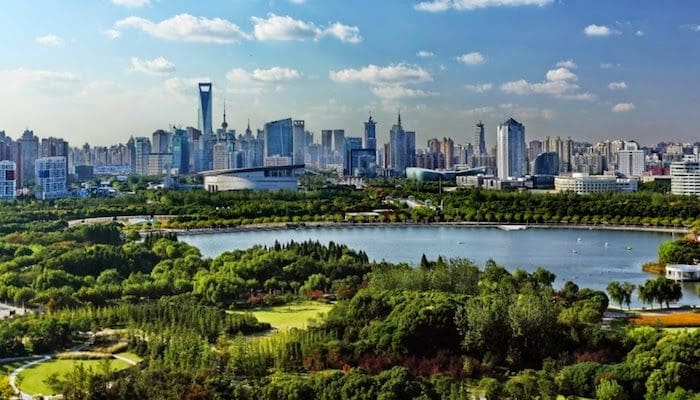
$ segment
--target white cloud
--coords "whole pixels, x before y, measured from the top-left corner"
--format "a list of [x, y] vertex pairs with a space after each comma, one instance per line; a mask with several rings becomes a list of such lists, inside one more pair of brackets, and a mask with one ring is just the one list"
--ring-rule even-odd
[[382, 67], [371, 64], [360, 69], [347, 69], [336, 71], [331, 71], [329, 73], [331, 80], [341, 83], [350, 83], [357, 82], [383, 86], [388, 85], [425, 82], [432, 81], [431, 75], [424, 69], [418, 66], [401, 63]]
[[265, 83], [277, 83], [286, 82], [299, 79], [304, 75], [297, 70], [275, 66], [268, 69], [262, 69], [258, 68], [250, 71], [240, 68], [234, 68], [227, 73], [226, 78], [230, 81], [238, 83], [250, 82], [253, 81]]
[[547, 71], [545, 81], [531, 83], [524, 79], [504, 83], [500, 87], [501, 90], [508, 93], [523, 95], [532, 94], [547, 94], [561, 99], [574, 100], [592, 101], [596, 99], [595, 95], [587, 92], [581, 93], [576, 92], [581, 88], [576, 82], [578, 79], [577, 75], [564, 67]]
[[575, 69], [578, 67], [576, 63], [573, 60], [569, 59], [567, 60], [563, 60], [556, 63], [556, 66], [559, 67], [570, 69]]
[[59, 37], [55, 35], [51, 34], [48, 34], [48, 35], [36, 37], [35, 40], [36, 43], [42, 45], [57, 47], [61, 46], [63, 44], [63, 40]]
[[492, 83], [478, 83], [474, 84], [465, 84], [464, 87], [466, 89], [476, 93], [483, 93], [492, 89]]
[[355, 44], [362, 42], [362, 37], [360, 34], [359, 28], [355, 26], [349, 26], [336, 22], [331, 25], [324, 31], [324, 35], [332, 36], [340, 40], [340, 41]]
[[471, 116], [469, 117], [478, 116], [482, 116], [486, 114], [490, 114], [494, 112], [495, 108], [491, 106], [481, 106], [483, 107], [479, 107], [463, 110], [462, 109], [459, 113], [465, 116]]
[[119, 30], [113, 29], [108, 29], [101, 32], [107, 37], [113, 40], [118, 38], [121, 36], [121, 32]]
[[305, 0], [289, 0], [290, 3], [299, 5], [302, 4], [303, 4], [307, 1]]
[[555, 96], [558, 98], [569, 100], [587, 101], [591, 102], [596, 100], [597, 96], [593, 93], [585, 92], [586, 93], [572, 94], [567, 94]]
[[263, 87], [245, 87], [247, 88], [239, 87], [233, 88], [225, 88], [226, 93], [237, 95], [258, 95], [263, 93], [267, 91], [267, 88]]
[[545, 6], [553, 2], [553, 0], [425, 0], [414, 5], [415, 10], [430, 12], [439, 12], [451, 9], [458, 10], [471, 10], [492, 7], [506, 7], [529, 6]]
[[473, 52], [461, 55], [456, 58], [460, 63], [467, 65], [473, 65], [480, 64], [484, 62], [485, 62], [485, 58], [481, 53], [477, 52]]
[[612, 82], [608, 84], [608, 89], [613, 90], [623, 90], [628, 88], [627, 84], [623, 81], [619, 82]]
[[381, 86], [372, 88], [372, 92], [378, 97], [384, 99], [390, 100], [402, 98], [417, 98], [433, 96], [437, 96], [439, 93], [425, 91], [420, 89], [416, 89], [406, 88], [402, 86], [397, 86]]
[[566, 81], [570, 80], [573, 81], [577, 81], [578, 79], [577, 75], [572, 72], [566, 68], [562, 67], [554, 70], [549, 70], [546, 74], [546, 79], [549, 81]]
[[601, 63], [600, 66], [603, 69], [610, 69], [614, 68], [619, 67], [622, 65], [618, 63], [611, 63], [607, 62], [605, 63]]
[[545, 108], [546, 109], [540, 109], [533, 107], [528, 107], [522, 106], [515, 104], [509, 103], [504, 104], [500, 104], [499, 107], [500, 110], [514, 116], [517, 120], [518, 118], [531, 119], [540, 119], [551, 120], [556, 118], [556, 114], [553, 110]]
[[620, 34], [620, 32], [607, 26], [601, 25], [592, 24], [587, 26], [584, 30], [585, 35], [591, 37], [602, 37]]
[[197, 85], [201, 82], [211, 82], [210, 77], [201, 77], [189, 78], [173, 77], [165, 80], [164, 85], [165, 90], [180, 102], [189, 102], [192, 98], [196, 98], [197, 94]]
[[150, 0], [112, 0], [112, 3], [118, 6], [122, 6], [130, 8], [137, 8], [148, 5], [150, 4]]
[[637, 30], [635, 33], [636, 36], [641, 37], [645, 35], [645, 33], [641, 30]]
[[628, 112], [633, 110], [637, 107], [632, 103], [617, 103], [619, 104], [615, 104], [612, 108], [612, 111], [617, 113], [624, 112]]
[[171, 62], [163, 57], [158, 57], [152, 60], [142, 60], [136, 57], [131, 57], [131, 67], [128, 71], [143, 73], [150, 75], [167, 75], [175, 71], [175, 65]]
[[115, 23], [116, 30], [133, 29], [137, 29], [155, 37], [167, 40], [202, 43], [215, 43], [222, 44], [239, 42], [240, 40], [250, 39], [250, 35], [242, 31], [236, 24], [221, 18], [215, 18], [211, 19], [203, 17], [197, 17], [187, 14], [180, 14], [159, 22], [155, 22], [139, 17], [128, 17]]
[[415, 54], [419, 57], [424, 58], [429, 58], [434, 56], [434, 53], [429, 51], [423, 50], [420, 51]]
[[18, 69], [0, 71], [0, 88], [6, 89], [12, 91], [29, 89], [34, 90], [42, 94], [67, 94], [75, 91], [81, 79], [75, 73], [46, 70], [35, 70], [23, 68], [16, 68]]
[[322, 27], [318, 26], [312, 22], [307, 22], [295, 19], [289, 16], [280, 16], [270, 12], [266, 18], [252, 17], [255, 38], [262, 41], [274, 40], [285, 41], [291, 41], [318, 40], [325, 36], [331, 36], [336, 38], [343, 42], [353, 43], [353, 44], [361, 42], [362, 38], [358, 27], [345, 25], [338, 22], [333, 23], [326, 27]]

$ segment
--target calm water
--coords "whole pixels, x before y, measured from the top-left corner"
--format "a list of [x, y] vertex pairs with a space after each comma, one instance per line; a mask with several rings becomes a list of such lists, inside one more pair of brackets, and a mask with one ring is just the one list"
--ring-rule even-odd
[[[199, 248], [205, 257], [214, 257], [226, 251], [237, 249], [244, 249], [257, 245], [273, 245], [276, 240], [281, 242], [313, 240], [325, 243], [332, 241], [365, 251], [371, 259], [417, 264], [424, 253], [430, 259], [435, 259], [439, 256], [468, 258], [482, 265], [490, 258], [512, 270], [519, 268], [531, 271], [540, 266], [554, 272], [557, 277], [555, 285], [560, 288], [567, 279], [576, 282], [579, 286], [604, 290], [609, 281], [616, 280], [639, 284], [654, 276], [641, 271], [641, 264], [655, 260], [659, 243], [671, 239], [671, 234], [662, 233], [595, 230], [560, 229], [538, 229], [532, 228], [522, 231], [506, 231], [493, 227], [462, 227], [426, 226], [422, 227], [336, 227], [295, 230], [252, 231], [184, 236], [180, 239]], [[700, 299], [695, 293], [694, 284], [685, 284], [683, 298], [680, 303], [700, 305]]]

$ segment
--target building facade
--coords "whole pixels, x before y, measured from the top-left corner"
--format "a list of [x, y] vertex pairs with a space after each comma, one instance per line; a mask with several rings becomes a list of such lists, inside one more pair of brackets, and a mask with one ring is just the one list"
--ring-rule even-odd
[[15, 199], [16, 197], [17, 182], [16, 177], [16, 163], [12, 161], [6, 160], [0, 160], [0, 200], [8, 200]]
[[267, 190], [284, 190], [297, 191], [297, 176], [303, 172], [304, 165], [285, 165], [283, 166], [268, 166], [256, 168], [234, 169], [229, 170], [208, 172], [204, 173], [204, 187], [207, 191], [212, 192], [240, 190], [252, 190], [256, 191]]
[[559, 192], [572, 192], [578, 194], [585, 194], [609, 192], [633, 192], [637, 190], [637, 180], [628, 178], [619, 178], [615, 176], [593, 176], [583, 173], [574, 173], [570, 176], [556, 176], [554, 182], [555, 190]]
[[525, 127], [512, 118], [498, 126], [497, 137], [497, 170], [499, 179], [516, 178], [524, 176], [527, 170], [526, 165], [525, 134]]
[[66, 165], [67, 161], [66, 157], [43, 157], [36, 160], [35, 165], [35, 179], [36, 185], [35, 196], [39, 199], [46, 200], [64, 197], [68, 194], [67, 186]]
[[292, 160], [294, 155], [293, 140], [293, 123], [291, 118], [280, 120], [266, 123], [264, 127], [264, 156], [267, 160], [268, 157], [288, 157]]
[[671, 192], [676, 195], [691, 195], [700, 196], [700, 161], [687, 161], [683, 162], [675, 162], [671, 163]]

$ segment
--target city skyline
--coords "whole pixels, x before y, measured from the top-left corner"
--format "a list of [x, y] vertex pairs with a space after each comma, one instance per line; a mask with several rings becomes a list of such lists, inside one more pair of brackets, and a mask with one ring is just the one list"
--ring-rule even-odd
[[[184, 1], [102, 0], [86, 4], [76, 1], [31, 3], [8, 1], [0, 21], [6, 29], [0, 34], [9, 56], [0, 68], [0, 129], [17, 138], [26, 127], [43, 137], [58, 136], [76, 144], [85, 142], [102, 145], [125, 141], [131, 136], [145, 136], [172, 125], [198, 126], [197, 82], [213, 82], [213, 127], [219, 126], [226, 98], [229, 126], [242, 133], [249, 117], [254, 128], [287, 117], [306, 121], [306, 128], [318, 134], [323, 129], [345, 129], [348, 136], [362, 136], [365, 118], [371, 112], [377, 124], [377, 143], [386, 142], [397, 111], [401, 108], [405, 123], [416, 131], [418, 144], [432, 137], [451, 136], [458, 144], [472, 141], [474, 122], [485, 121], [487, 145], [494, 145], [497, 124], [512, 117], [528, 126], [528, 138], [558, 136], [593, 142], [618, 137], [634, 139], [647, 146], [664, 140], [695, 141], [699, 117], [692, 111], [699, 105], [694, 68], [700, 33], [699, 22], [687, 17], [700, 6], [689, 2], [684, 7], [672, 8], [650, 2], [622, 1], [592, 9], [583, 1], [526, 0], [500, 1], [445, 0], [415, 1], [379, 5], [363, 0], [350, 7], [340, 2], [235, 0], [193, 4]], [[444, 40], [456, 36], [465, 40]]]

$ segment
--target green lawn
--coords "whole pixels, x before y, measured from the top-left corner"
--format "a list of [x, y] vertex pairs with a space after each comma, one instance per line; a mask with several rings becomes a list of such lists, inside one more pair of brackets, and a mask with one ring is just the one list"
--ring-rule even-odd
[[265, 322], [270, 323], [272, 327], [281, 330], [287, 330], [293, 328], [303, 328], [307, 326], [310, 319], [316, 319], [329, 311], [332, 307], [332, 305], [316, 302], [307, 301], [303, 302], [295, 303], [279, 306], [251, 310], [251, 314], [257, 318], [261, 322]]
[[29, 361], [13, 361], [15, 362], [0, 363], [0, 375], [8, 375], [17, 368], [22, 365], [28, 362]]
[[692, 332], [696, 330], [700, 329], [699, 327], [668, 327], [664, 328], [661, 328], [665, 331], [670, 332], [674, 332], [685, 331]]
[[[56, 373], [63, 375], [71, 370], [79, 364], [83, 364], [87, 368], [92, 368], [93, 371], [98, 371], [101, 360], [52, 360], [35, 365], [21, 372], [18, 376], [21, 380], [19, 385], [20, 389], [32, 395], [43, 394], [43, 395], [52, 394], [52, 391], [44, 382], [51, 374]], [[123, 361], [119, 360], [110, 360], [112, 369], [119, 370], [127, 368], [129, 365]]]

